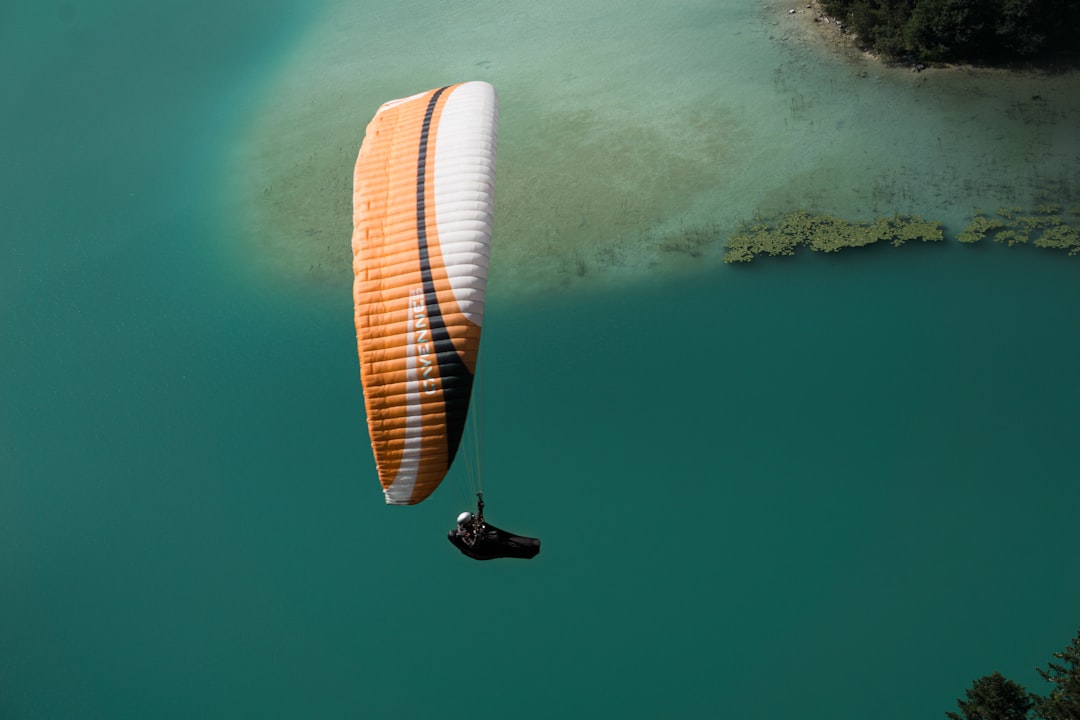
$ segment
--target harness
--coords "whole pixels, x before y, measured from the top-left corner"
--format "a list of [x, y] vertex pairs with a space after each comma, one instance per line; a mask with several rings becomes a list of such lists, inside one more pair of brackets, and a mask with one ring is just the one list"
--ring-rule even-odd
[[472, 548], [480, 538], [481, 534], [485, 531], [486, 527], [483, 514], [484, 506], [483, 493], [481, 491], [477, 493], [477, 513], [469, 525], [466, 532], [461, 536], [464, 543]]

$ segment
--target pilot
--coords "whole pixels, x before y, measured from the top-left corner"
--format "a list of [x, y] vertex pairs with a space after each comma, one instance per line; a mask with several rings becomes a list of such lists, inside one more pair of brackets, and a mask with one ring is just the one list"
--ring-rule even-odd
[[467, 545], [471, 547], [475, 544], [477, 536], [477, 526], [476, 516], [472, 513], [467, 511], [459, 514], [457, 518], [457, 527], [453, 534]]
[[488, 524], [483, 518], [483, 501], [481, 497], [478, 507], [478, 515], [467, 511], [458, 515], [456, 528], [448, 532], [448, 540], [465, 555], [476, 560], [488, 560], [500, 558], [508, 558], [531, 559], [539, 553], [541, 543], [538, 539], [514, 535]]

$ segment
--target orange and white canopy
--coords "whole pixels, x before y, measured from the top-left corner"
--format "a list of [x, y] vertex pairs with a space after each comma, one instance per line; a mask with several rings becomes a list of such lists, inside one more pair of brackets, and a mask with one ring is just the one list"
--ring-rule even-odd
[[448, 86], [384, 104], [369, 124], [355, 167], [353, 204], [354, 310], [368, 427], [380, 479], [388, 504], [415, 504], [428, 497], [448, 472], [463, 434], [477, 361], [484, 308], [493, 207], [497, 116], [497, 99], [494, 87], [482, 81]]

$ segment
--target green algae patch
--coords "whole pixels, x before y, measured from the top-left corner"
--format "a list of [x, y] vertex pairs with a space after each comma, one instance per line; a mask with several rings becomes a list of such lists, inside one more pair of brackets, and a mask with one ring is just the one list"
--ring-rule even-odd
[[1066, 250], [1070, 256], [1080, 255], [1080, 227], [1073, 225], [1058, 224], [1045, 230], [1034, 243], [1037, 247]]
[[[817, 252], [836, 252], [845, 248], [860, 247], [885, 241], [897, 247], [911, 241], [938, 242], [945, 238], [941, 223], [913, 216], [880, 217], [870, 222], [853, 222], [829, 214], [814, 214], [800, 210], [771, 219], [756, 217], [753, 221], [742, 224], [728, 240], [723, 260], [728, 263], [746, 263], [761, 255], [793, 255], [799, 246], [806, 246]], [[1075, 210], [1065, 211], [1058, 204], [1042, 203], [1028, 211], [1020, 207], [1002, 207], [992, 214], [977, 209], [970, 223], [956, 235], [956, 241], [966, 244], [978, 243], [986, 238], [1009, 246], [1027, 245], [1064, 251], [1071, 256], [1080, 255], [1080, 214]]]
[[960, 232], [956, 237], [959, 242], [968, 244], [975, 243], [980, 241], [989, 234], [995, 232], [1005, 226], [1005, 221], [997, 217], [992, 217], [980, 210], [977, 210], [971, 223]]
[[977, 210], [971, 223], [958, 234], [957, 240], [964, 243], [976, 243], [988, 237], [995, 241], [1009, 246], [1029, 244], [1039, 247], [1066, 251], [1071, 256], [1080, 255], [1080, 232], [1075, 211], [1066, 213], [1058, 204], [1043, 203], [1035, 206], [1032, 212], [1028, 213], [1017, 207], [999, 208], [994, 217]]
[[878, 218], [870, 222], [852, 222], [833, 215], [815, 214], [800, 210], [785, 215], [777, 219], [764, 221], [759, 218], [744, 224], [729, 238], [724, 257], [725, 263], [748, 262], [758, 255], [792, 255], [799, 245], [807, 246], [817, 252], [836, 252], [845, 248], [860, 247], [885, 241], [897, 246], [912, 241], [932, 242], [941, 241], [944, 236], [941, 224], [935, 221], [929, 221], [917, 216], [899, 216]]

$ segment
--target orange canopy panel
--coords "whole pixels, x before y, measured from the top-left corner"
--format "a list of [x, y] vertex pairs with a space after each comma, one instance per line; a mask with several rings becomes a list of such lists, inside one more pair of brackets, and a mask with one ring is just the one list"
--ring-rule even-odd
[[497, 118], [497, 98], [494, 88], [486, 82], [469, 82], [440, 88], [383, 104], [369, 124], [355, 166], [353, 203], [354, 313], [368, 426], [380, 480], [388, 504], [416, 504], [431, 494], [449, 470], [464, 431], [476, 365], [483, 317], [493, 209]]

